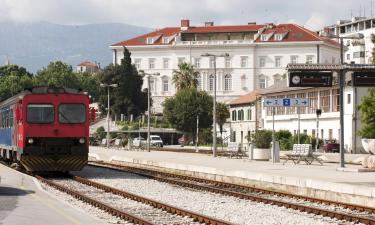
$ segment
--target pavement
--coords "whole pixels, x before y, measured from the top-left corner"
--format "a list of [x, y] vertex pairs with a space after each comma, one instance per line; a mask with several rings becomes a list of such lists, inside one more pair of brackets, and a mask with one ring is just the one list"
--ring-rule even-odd
[[[362, 167], [359, 165], [348, 164], [345, 171], [338, 171], [339, 163], [325, 163], [321, 165], [315, 162], [311, 165], [307, 165], [303, 163], [296, 165], [291, 162], [285, 164], [250, 160], [246, 158], [238, 159], [223, 157], [213, 157], [209, 155], [189, 153], [154, 151], [149, 152], [139, 151], [131, 151], [108, 149], [101, 147], [90, 147], [90, 158], [104, 161], [121, 162], [142, 167], [161, 169], [162, 171], [176, 172], [219, 180], [268, 188], [277, 189], [283, 191], [307, 195], [315, 197], [348, 202], [355, 204], [364, 204], [375, 207], [375, 172], [360, 173], [347, 171], [357, 171]], [[338, 162], [339, 158], [339, 154], [325, 154], [324, 157], [329, 161], [334, 162]], [[346, 155], [347, 160], [352, 161], [359, 157], [363, 157], [363, 155]]]
[[105, 224], [83, 211], [72, 206], [65, 202], [61, 201], [42, 189], [37, 181], [32, 177], [9, 168], [1, 164], [0, 165], [0, 225], [38, 225], [42, 224], [55, 225], [66, 225], [70, 224], [79, 225], [84, 225], [88, 224], [93, 225], [98, 225]]

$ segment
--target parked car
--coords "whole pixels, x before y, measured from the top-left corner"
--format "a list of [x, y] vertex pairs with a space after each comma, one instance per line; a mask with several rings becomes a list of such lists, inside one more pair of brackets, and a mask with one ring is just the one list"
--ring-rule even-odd
[[150, 135], [150, 145], [152, 146], [163, 147], [163, 142], [160, 136], [156, 135]]
[[147, 145], [147, 141], [142, 137], [137, 137], [133, 139], [132, 142], [133, 146], [139, 147], [142, 146]]
[[322, 147], [323, 151], [326, 152], [331, 152], [336, 153], [334, 152], [338, 153], [340, 150], [340, 144], [335, 140], [324, 140]]

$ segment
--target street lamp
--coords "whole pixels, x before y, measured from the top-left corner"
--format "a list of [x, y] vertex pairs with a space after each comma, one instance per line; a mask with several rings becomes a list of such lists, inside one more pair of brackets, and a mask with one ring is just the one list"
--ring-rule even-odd
[[101, 87], [107, 87], [107, 97], [108, 101], [107, 108], [107, 147], [109, 150], [110, 128], [110, 124], [109, 120], [110, 116], [110, 87], [117, 88], [118, 86], [118, 84], [105, 84], [101, 83], [100, 86]]
[[147, 76], [148, 90], [148, 117], [147, 124], [148, 128], [147, 137], [147, 149], [149, 153], [150, 151], [150, 76], [158, 76], [161, 74], [157, 72], [155, 73], [146, 73], [142, 70], [139, 70], [139, 74], [143, 77]]
[[[344, 70], [340, 70], [340, 75], [339, 73], [340, 80], [340, 84], [339, 82], [340, 88], [340, 96], [339, 94], [340, 102], [340, 153], [340, 167], [345, 167], [345, 163], [344, 158], [345, 157], [344, 152], [345, 151], [344, 146], [344, 96], [345, 76], [345, 72]], [[336, 38], [340, 39], [340, 64], [343, 65], [344, 63], [344, 53], [343, 48], [344, 48], [343, 44], [343, 40], [346, 39], [363, 39], [364, 35], [360, 33], [349, 35], [347, 36], [329, 35], [325, 37], [332, 38]]]
[[214, 75], [214, 80], [213, 84], [214, 88], [214, 94], [213, 113], [213, 156], [216, 157], [216, 139], [217, 135], [216, 126], [216, 57], [229, 57], [229, 53], [219, 54], [218, 55], [214, 54], [206, 53], [201, 55], [203, 57], [213, 57]]

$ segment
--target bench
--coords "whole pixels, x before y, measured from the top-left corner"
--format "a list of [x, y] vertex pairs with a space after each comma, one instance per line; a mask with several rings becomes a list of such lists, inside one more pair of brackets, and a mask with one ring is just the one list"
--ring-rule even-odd
[[294, 164], [298, 164], [302, 161], [304, 161], [306, 164], [311, 165], [313, 161], [318, 161], [322, 166], [323, 164], [322, 160], [318, 158], [318, 155], [315, 155], [312, 151], [312, 145], [310, 144], [294, 144], [293, 147], [292, 153], [288, 154], [286, 154], [286, 159], [283, 163], [284, 166], [286, 162], [290, 160], [292, 160]]
[[244, 154], [243, 153], [240, 148], [240, 144], [236, 142], [229, 142], [228, 145], [227, 150], [229, 153], [230, 158], [235, 157], [233, 156], [240, 158], [242, 158]]

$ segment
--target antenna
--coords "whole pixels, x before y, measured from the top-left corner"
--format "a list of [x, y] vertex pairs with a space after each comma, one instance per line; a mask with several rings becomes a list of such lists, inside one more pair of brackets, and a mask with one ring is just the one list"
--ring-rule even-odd
[[372, 19], [373, 16], [373, 0], [371, 0], [371, 4], [370, 13]]

